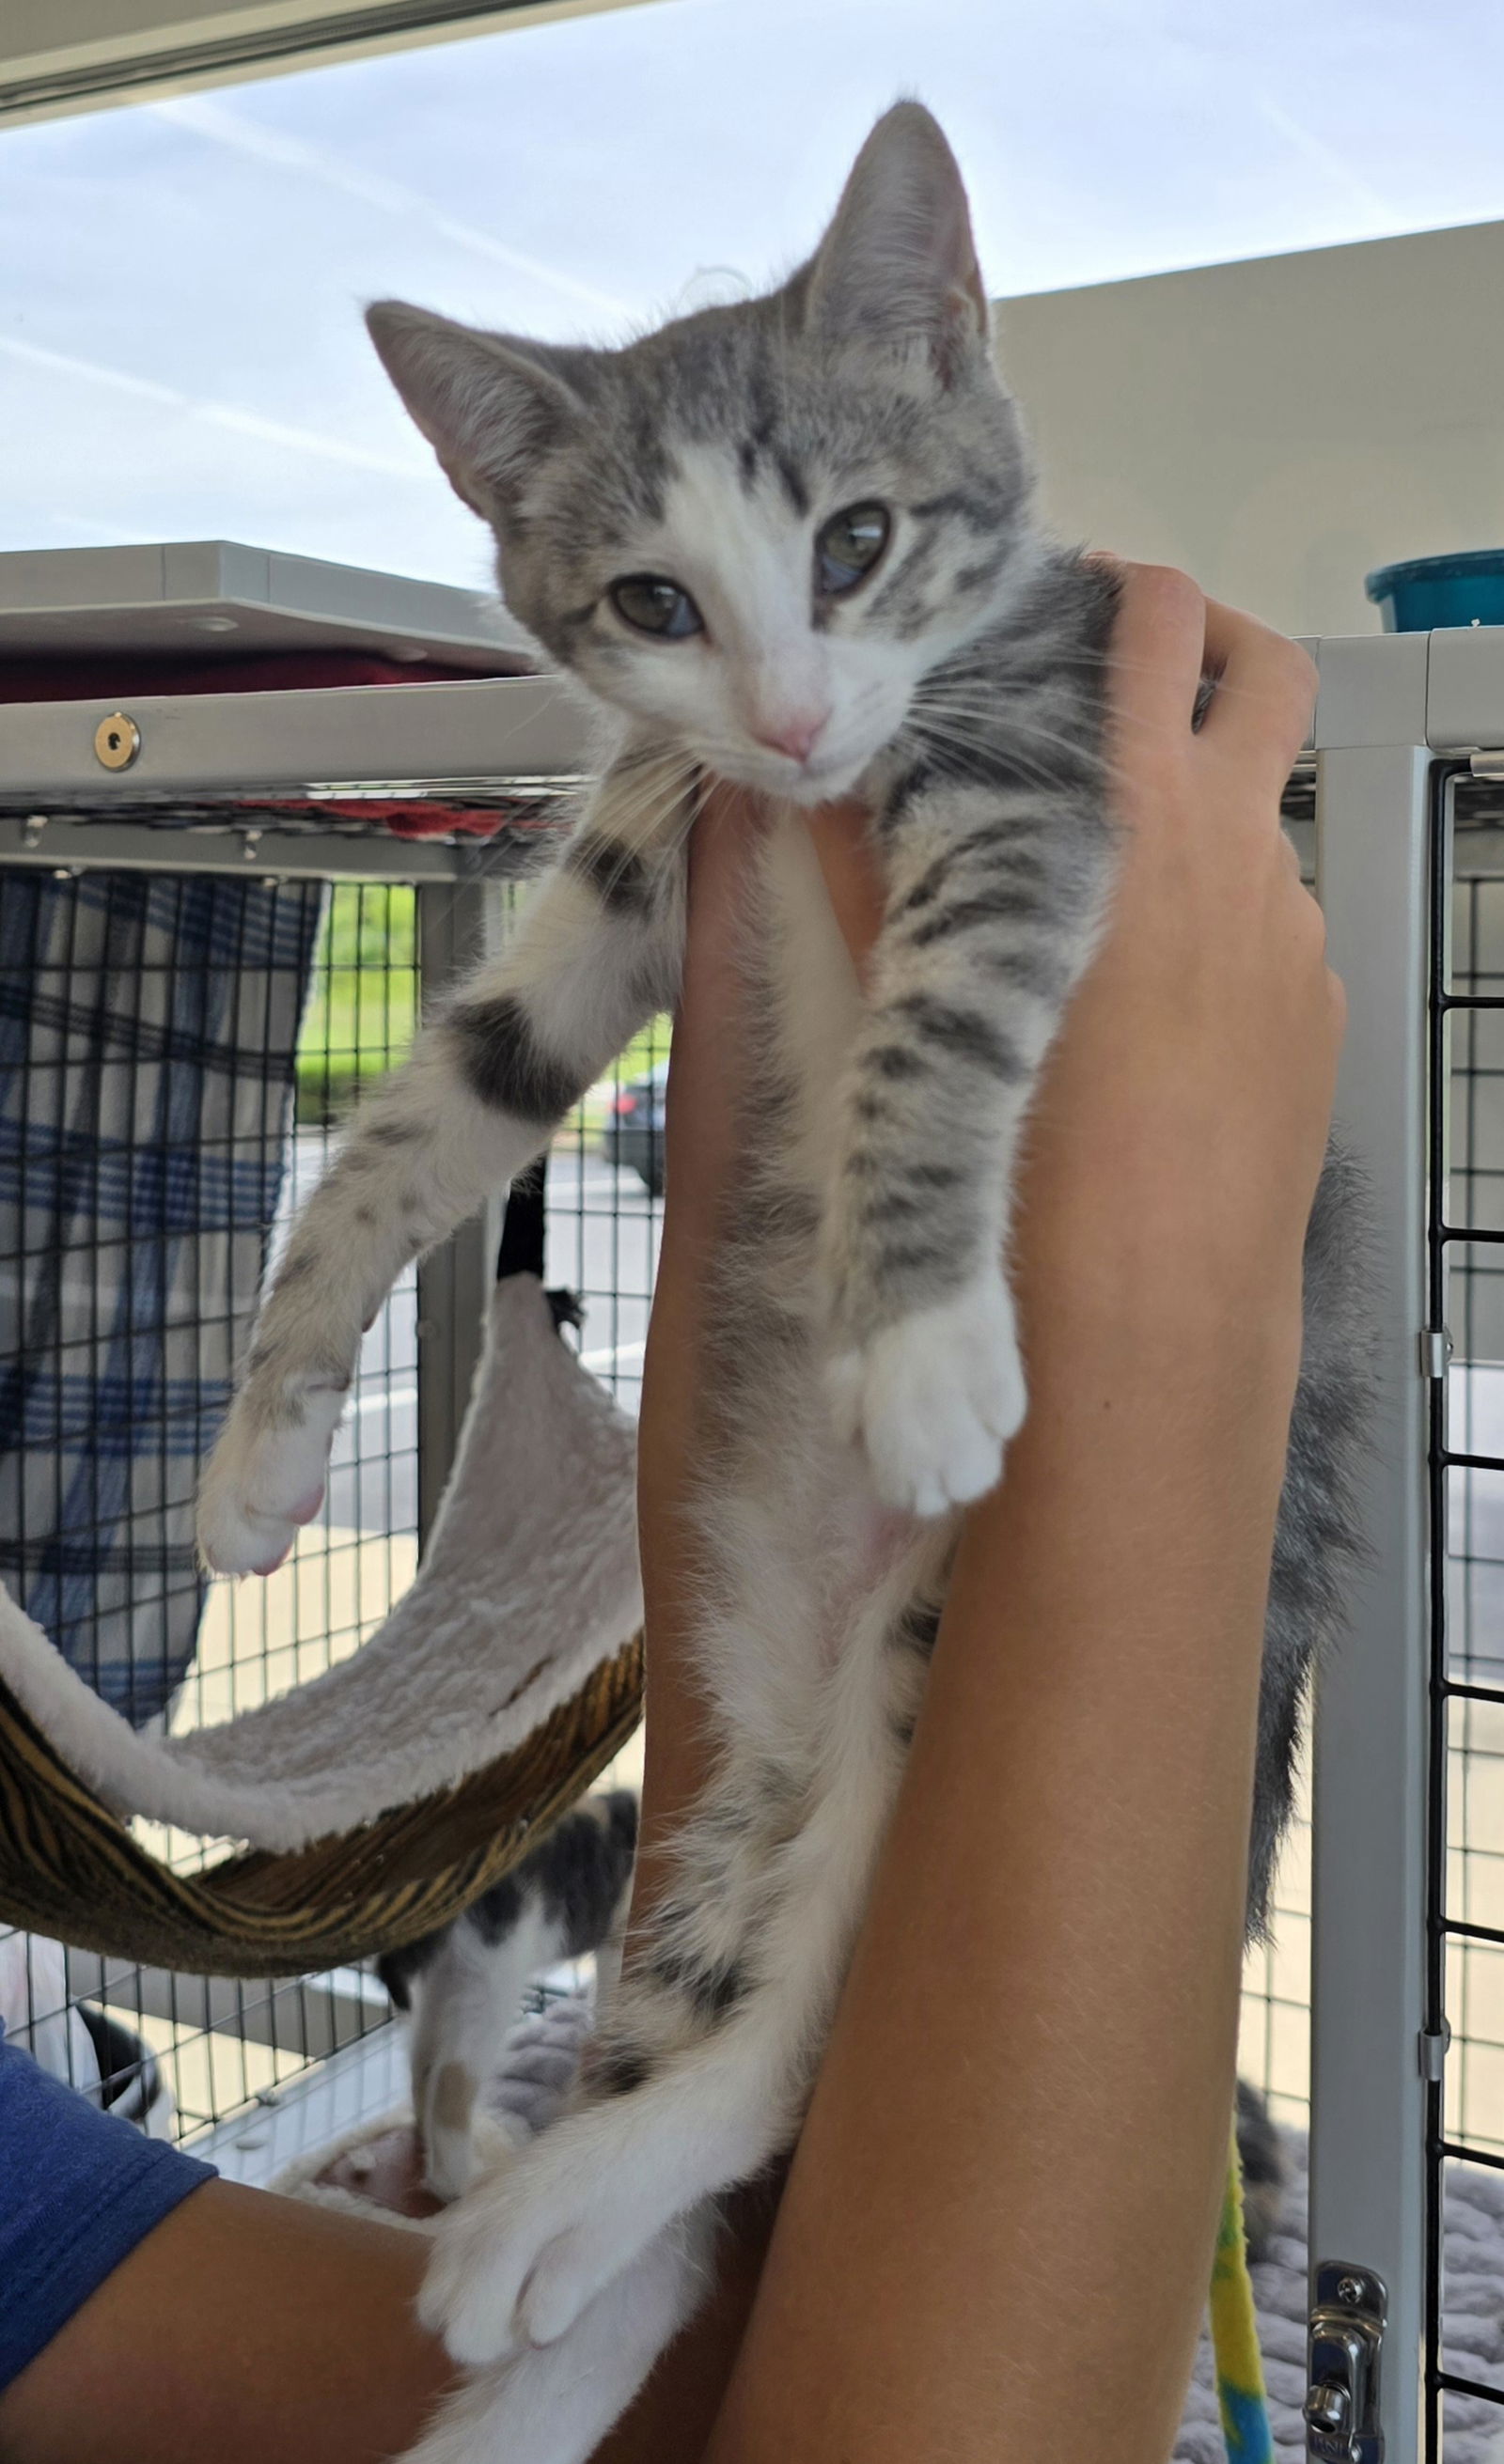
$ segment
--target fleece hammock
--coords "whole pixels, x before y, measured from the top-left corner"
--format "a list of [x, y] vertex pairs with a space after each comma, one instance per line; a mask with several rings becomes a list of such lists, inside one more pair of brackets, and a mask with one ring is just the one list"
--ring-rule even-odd
[[[180, 1738], [138, 1733], [70, 1669], [38, 1626], [0, 1590], [0, 1920], [107, 1955], [202, 1973], [287, 1974], [378, 1954], [450, 1920], [507, 1871], [595, 1776], [637, 1725], [642, 1686], [632, 1425], [562, 1339], [537, 1275], [512, 1271], [498, 1285], [452, 1476], [413, 1585], [373, 1637], [345, 1662], [257, 1709]], [[147, 1853], [127, 1827], [133, 1815], [237, 1847], [199, 1874], [178, 1874]]]

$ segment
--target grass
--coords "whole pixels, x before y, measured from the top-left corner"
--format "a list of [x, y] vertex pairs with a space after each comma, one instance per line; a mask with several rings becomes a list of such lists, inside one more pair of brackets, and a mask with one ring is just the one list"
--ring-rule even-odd
[[419, 989], [416, 957], [416, 898], [410, 885], [337, 884], [331, 893], [316, 953], [314, 977], [296, 1060], [298, 1126], [324, 1126], [343, 1115], [365, 1084], [401, 1063], [410, 1047], [418, 1020]]
[[[343, 1117], [365, 1085], [400, 1064], [410, 1047], [419, 1016], [415, 891], [409, 885], [336, 884], [322, 925], [296, 1063], [296, 1122], [299, 1128], [325, 1127]], [[660, 1016], [635, 1036], [611, 1070], [586, 1094], [581, 1109], [586, 1133], [602, 1125], [617, 1085], [647, 1073], [668, 1051], [670, 1021]]]

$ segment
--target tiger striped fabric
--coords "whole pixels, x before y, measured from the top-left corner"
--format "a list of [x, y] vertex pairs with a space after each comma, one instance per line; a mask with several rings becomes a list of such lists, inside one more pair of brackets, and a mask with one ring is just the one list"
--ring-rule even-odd
[[641, 1712], [643, 1667], [640, 1636], [597, 1668], [584, 1685], [512, 1753], [445, 1792], [292, 1854], [233, 1854], [200, 1873], [180, 1875], [149, 1855], [122, 1821], [74, 1775], [9, 1691], [0, 1683], [0, 1920], [115, 1958], [198, 1973], [252, 1978], [304, 1972], [377, 1955], [450, 1922], [524, 1856], [542, 1833], [581, 1795], [636, 1727]]

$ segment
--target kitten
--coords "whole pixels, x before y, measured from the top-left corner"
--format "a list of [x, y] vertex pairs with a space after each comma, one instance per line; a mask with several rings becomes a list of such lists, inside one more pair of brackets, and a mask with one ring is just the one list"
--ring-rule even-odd
[[597, 1954], [597, 2010], [608, 2001], [617, 1971], [637, 1833], [637, 1798], [625, 1789], [589, 1798], [561, 1819], [511, 1874], [490, 1888], [454, 1923], [380, 1958], [377, 1970], [398, 2009], [410, 2014], [411, 2095], [428, 2188], [442, 2201], [453, 2201], [472, 2186], [482, 2167], [476, 2129], [481, 2097], [530, 1982], [562, 1960]]
[[[507, 601], [551, 655], [623, 721], [619, 749], [505, 954], [482, 966], [368, 1102], [292, 1237], [204, 1488], [200, 1528], [210, 1562], [231, 1571], [275, 1565], [316, 1504], [363, 1327], [399, 1268], [523, 1167], [644, 1020], [675, 1001], [684, 925], [684, 840], [707, 774], [761, 790], [774, 817], [757, 844], [746, 963], [756, 1025], [742, 1182], [716, 1273], [705, 1379], [698, 1671], [717, 1750], [716, 1777], [681, 1830], [675, 1879], [636, 1946], [574, 2110], [443, 2221], [421, 2311], [475, 2376], [415, 2451], [427, 2464], [473, 2464], [498, 2453], [581, 2464], [702, 2296], [721, 2194], [794, 2140], [917, 1719], [962, 1504], [991, 1487], [1026, 1402], [1005, 1254], [1016, 1146], [1042, 1062], [1100, 932], [1114, 874], [1101, 715], [1112, 581], [1041, 532], [1019, 414], [997, 376], [962, 184], [941, 132], [918, 104], [899, 104], [869, 137], [816, 254], [771, 296], [686, 317], [617, 351], [538, 345], [387, 302], [369, 312], [377, 350], [456, 489], [495, 530]], [[1371, 1373], [1355, 1283], [1355, 1176], [1335, 1153], [1316, 1200], [1306, 1252], [1307, 1337], [1269, 1601], [1249, 1919], [1261, 1925], [1311, 1658], [1334, 1629], [1356, 1529], [1350, 1494]], [[835, 928], [800, 810], [854, 789], [868, 805], [887, 906], [864, 989]]]

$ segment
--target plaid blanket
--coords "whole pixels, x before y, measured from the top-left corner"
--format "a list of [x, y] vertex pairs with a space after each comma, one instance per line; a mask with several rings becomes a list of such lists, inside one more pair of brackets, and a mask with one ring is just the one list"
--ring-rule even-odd
[[0, 873], [0, 1576], [99, 1693], [139, 1725], [164, 1710], [192, 1657], [204, 1593], [193, 1551], [192, 1502], [199, 1463], [216, 1431], [259, 1281], [281, 1184], [295, 1048], [324, 893], [321, 884], [100, 871], [64, 879], [16, 867]]

